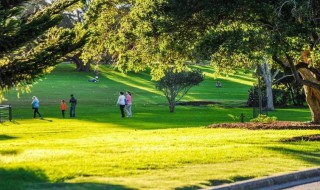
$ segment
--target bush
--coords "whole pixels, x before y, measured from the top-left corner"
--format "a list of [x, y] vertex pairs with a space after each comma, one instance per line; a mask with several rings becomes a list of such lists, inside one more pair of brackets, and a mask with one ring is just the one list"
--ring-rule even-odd
[[269, 117], [265, 115], [259, 114], [258, 117], [250, 120], [251, 122], [262, 123], [271, 123], [277, 121], [277, 117]]
[[273, 89], [273, 98], [274, 106], [282, 107], [286, 107], [289, 103], [290, 95], [288, 91], [281, 89]]
[[[248, 90], [248, 97], [247, 106], [252, 107], [259, 107], [259, 93], [258, 95], [259, 88], [256, 86], [252, 87]], [[267, 99], [265, 87], [263, 87], [265, 86], [261, 87], [261, 94], [262, 102], [262, 106], [265, 107], [267, 103]]]

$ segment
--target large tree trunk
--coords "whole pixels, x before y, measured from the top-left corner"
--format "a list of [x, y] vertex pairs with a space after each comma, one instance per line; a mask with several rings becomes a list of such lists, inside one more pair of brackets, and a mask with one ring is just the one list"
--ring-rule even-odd
[[85, 65], [84, 63], [80, 58], [82, 52], [80, 52], [76, 54], [71, 57], [67, 57], [70, 59], [76, 64], [76, 70], [79, 71], [89, 71], [90, 69], [90, 64], [88, 61]]
[[271, 72], [268, 65], [267, 61], [264, 62], [264, 63], [260, 65], [260, 69], [261, 69], [264, 81], [266, 85], [267, 101], [267, 110], [273, 111], [275, 109], [274, 107], [273, 96], [272, 87], [272, 83], [273, 77], [271, 76]]
[[267, 109], [271, 111], [273, 111], [275, 109], [274, 106], [273, 97], [272, 86], [272, 82], [269, 82], [267, 83], [266, 84], [267, 101]]
[[80, 56], [76, 56], [76, 55], [72, 57], [73, 62], [75, 62], [77, 71], [89, 71], [90, 69], [90, 64], [88, 61], [85, 65], [84, 63], [80, 58]]
[[[304, 89], [306, 97], [306, 100], [310, 109], [312, 118], [312, 122], [315, 123], [319, 124], [320, 122], [320, 90], [304, 85]], [[317, 80], [312, 72], [305, 68], [303, 68], [298, 70], [304, 80], [307, 80], [312, 81], [316, 83], [319, 83], [319, 81]]]

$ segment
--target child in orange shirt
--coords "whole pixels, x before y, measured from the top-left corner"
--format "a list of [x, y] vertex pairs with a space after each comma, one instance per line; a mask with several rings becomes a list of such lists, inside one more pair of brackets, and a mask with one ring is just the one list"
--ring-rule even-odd
[[65, 113], [67, 106], [65, 100], [61, 100], [61, 105], [60, 106], [62, 113], [63, 118], [65, 118]]

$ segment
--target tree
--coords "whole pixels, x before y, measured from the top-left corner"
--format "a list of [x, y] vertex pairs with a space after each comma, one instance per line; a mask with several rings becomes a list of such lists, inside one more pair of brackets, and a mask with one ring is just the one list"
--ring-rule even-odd
[[150, 66], [153, 75], [162, 77], [166, 70], [173, 67], [178, 70], [184, 68], [186, 61], [195, 57], [210, 58], [216, 72], [225, 72], [229, 74], [234, 72], [239, 68], [256, 68], [256, 64], [266, 58], [279, 69], [290, 70], [297, 81], [304, 85], [306, 97], [312, 116], [312, 122], [320, 124], [320, 53], [319, 49], [320, 11], [320, 4], [318, 0], [268, 0], [256, 1], [244, 0], [230, 1], [186, 0], [182, 1], [170, 0], [163, 0], [159, 1], [153, 0], [98, 0], [92, 4], [87, 16], [91, 22], [91, 30], [95, 37], [91, 39], [88, 59], [98, 57], [107, 51], [113, 58], [113, 64], [122, 71], [131, 70], [138, 71]]
[[29, 6], [28, 1], [8, 1], [0, 1], [0, 29], [1, 33], [0, 42], [0, 95], [2, 96], [3, 92], [9, 88], [31, 84], [37, 78], [43, 74], [49, 72], [53, 66], [59, 63], [59, 59], [68, 53], [73, 51], [83, 45], [85, 41], [86, 34], [79, 25], [73, 29], [64, 29], [57, 27], [62, 18], [62, 12], [79, 1], [79, 0], [58, 1], [44, 9], [33, 12], [25, 6]]
[[192, 87], [197, 85], [204, 80], [204, 76], [202, 72], [203, 71], [197, 70], [186, 71], [178, 72], [174, 72], [170, 70], [166, 72], [165, 76], [160, 79], [156, 84], [156, 88], [164, 93], [168, 101], [169, 105], [170, 112], [174, 112], [175, 107], [176, 103], [182, 99]]
[[[272, 62], [284, 70], [290, 70], [295, 78], [295, 80], [304, 85], [306, 97], [312, 116], [312, 122], [320, 124], [320, 54], [319, 47], [320, 23], [319, 19], [320, 15], [320, 2], [316, 0], [301, 1], [303, 0], [287, 0], [253, 1], [244, 0], [232, 1], [221, 1], [189, 0], [185, 1], [165, 0], [153, 9], [153, 13], [158, 19], [161, 26], [154, 26], [154, 33], [161, 30], [163, 35], [168, 34], [173, 31], [181, 34], [177, 40], [194, 40], [192, 39], [186, 39], [186, 35], [196, 31], [197, 35], [197, 39], [192, 43], [196, 44], [196, 52], [206, 57], [210, 57], [213, 65], [217, 71], [224, 71], [231, 72], [239, 67], [249, 67], [258, 63], [265, 57], [274, 61]], [[161, 18], [165, 18], [171, 22], [162, 22]]]
[[[275, 95], [277, 99], [278, 99], [283, 103], [289, 101], [295, 106], [303, 106], [306, 101], [303, 85], [298, 83], [294, 78], [292, 74], [292, 73], [287, 72], [289, 73], [280, 73], [279, 77], [277, 77], [274, 83], [274, 88], [276, 93], [278, 93], [278, 97]], [[283, 104], [281, 105], [285, 105], [287, 104]]]
[[272, 87], [273, 81], [279, 72], [279, 70], [277, 70], [272, 74], [271, 68], [270, 70], [269, 68], [269, 64], [267, 59], [265, 59], [263, 63], [259, 65], [257, 69], [259, 69], [263, 78], [264, 82], [266, 86], [266, 91], [267, 103], [266, 108], [271, 111], [274, 110], [274, 107]]

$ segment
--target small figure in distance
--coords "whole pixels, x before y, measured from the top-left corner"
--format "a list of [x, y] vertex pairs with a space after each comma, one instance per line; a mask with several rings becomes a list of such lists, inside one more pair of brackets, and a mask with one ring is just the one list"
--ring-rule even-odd
[[87, 80], [90, 82], [99, 82], [98, 77], [99, 76], [95, 76], [94, 78]]
[[75, 98], [73, 94], [70, 95], [71, 97], [69, 101], [70, 104], [71, 102], [70, 111], [70, 117], [75, 117], [75, 111], [77, 103], [77, 99]]
[[66, 104], [65, 100], [61, 100], [60, 109], [61, 107], [62, 117], [65, 118], [65, 112], [67, 108], [67, 104]]
[[216, 83], [216, 87], [218, 88], [222, 87], [222, 85], [220, 81], [219, 81], [217, 82]]
[[42, 117], [39, 111], [39, 101], [36, 96], [33, 96], [32, 99], [32, 104], [31, 102], [32, 106], [33, 111], [34, 109], [34, 114], [33, 118], [36, 118], [36, 115], [37, 113], [42, 120]]
[[126, 99], [123, 92], [120, 92], [119, 95], [117, 103], [120, 107], [121, 115], [123, 119], [125, 117], [124, 110], [126, 103]]

